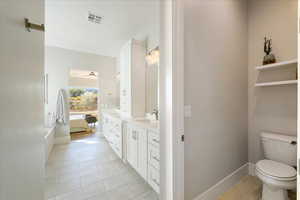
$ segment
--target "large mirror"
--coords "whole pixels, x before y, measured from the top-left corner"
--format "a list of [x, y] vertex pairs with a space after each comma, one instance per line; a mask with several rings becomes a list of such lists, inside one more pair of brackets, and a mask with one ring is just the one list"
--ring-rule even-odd
[[152, 113], [159, 110], [159, 48], [157, 47], [154, 49], [150, 50], [147, 54], [146, 59], [147, 63], [146, 74], [146, 113]]

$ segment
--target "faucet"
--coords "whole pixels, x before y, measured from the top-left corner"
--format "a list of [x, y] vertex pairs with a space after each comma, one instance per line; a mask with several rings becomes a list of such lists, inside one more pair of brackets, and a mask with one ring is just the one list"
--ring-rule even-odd
[[159, 111], [156, 109], [154, 109], [152, 113], [152, 114], [156, 114], [155, 115], [156, 120], [158, 120], [159, 116]]

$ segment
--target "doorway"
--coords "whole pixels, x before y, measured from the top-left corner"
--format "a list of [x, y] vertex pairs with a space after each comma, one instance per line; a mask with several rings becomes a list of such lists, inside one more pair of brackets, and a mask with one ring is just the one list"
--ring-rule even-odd
[[[82, 4], [77, 1], [61, 1], [49, 0], [45, 1], [35, 0], [24, 4], [14, 1], [7, 1], [0, 5], [1, 24], [3, 31], [0, 60], [4, 67], [1, 80], [4, 86], [9, 82], [17, 83], [7, 86], [18, 92], [13, 93], [6, 89], [3, 94], [6, 100], [15, 100], [10, 102], [10, 109], [7, 109], [7, 104], [0, 105], [3, 112], [1, 123], [2, 143], [11, 145], [1, 145], [3, 156], [7, 162], [3, 163], [1, 185], [3, 185], [1, 194], [3, 199], [10, 199], [39, 200], [43, 198], [44, 158], [43, 152], [44, 144], [44, 128], [42, 127], [44, 115], [41, 111], [44, 102], [41, 93], [42, 88], [41, 81], [44, 71], [48, 72], [49, 80], [55, 80], [53, 85], [49, 87], [49, 99], [48, 108], [51, 112], [55, 112], [56, 98], [58, 89], [68, 89], [68, 79], [69, 67], [82, 65], [95, 66], [94, 63], [109, 67], [112, 61], [102, 57], [101, 61], [94, 56], [92, 47], [84, 57], [79, 54], [80, 48], [75, 48], [76, 43], [72, 43], [76, 52], [69, 53], [70, 48], [63, 48], [65, 43], [60, 43], [61, 33], [67, 35], [68, 29], [73, 33], [72, 38], [90, 39], [92, 35], [99, 37], [98, 33], [91, 31], [86, 35], [73, 30], [70, 23], [60, 28], [58, 22], [65, 18], [77, 25], [87, 23], [76, 19], [78, 15], [87, 17], [90, 13], [80, 14], [82, 10]], [[162, 148], [161, 171], [166, 173], [161, 173], [161, 192], [164, 200], [174, 198], [164, 198], [164, 196], [174, 196], [162, 194], [174, 192], [173, 173], [172, 155], [174, 140], [167, 140], [174, 130], [169, 128], [172, 121], [171, 116], [161, 113], [161, 125], [164, 135], [161, 139]], [[177, 23], [177, 19], [171, 20], [176, 16], [175, 12], [176, 6], [171, 2], [164, 1], [161, 11], [161, 22], [166, 22], [163, 26], [161, 41], [168, 44], [161, 44], [162, 57], [161, 61], [163, 70], [167, 62], [171, 66], [171, 61], [173, 57], [172, 48], [172, 39], [173, 22]], [[47, 16], [49, 12], [46, 8], [46, 23], [45, 19], [45, 8], [59, 4], [71, 3], [68, 8], [75, 6], [79, 7], [75, 15], [64, 9], [63, 15], [59, 14], [60, 9], [54, 9], [58, 19], [51, 19]], [[36, 26], [25, 29], [24, 24], [24, 15], [34, 24], [45, 24], [46, 30], [46, 41], [50, 30], [54, 31], [54, 37], [46, 42], [47, 48], [44, 47], [44, 35], [41, 29], [35, 30]], [[73, 188], [77, 181], [73, 179], [73, 183], [56, 186], [52, 183], [56, 181], [71, 180], [70, 176], [65, 179], [47, 178], [51, 186], [50, 191], [61, 191], [67, 188]], [[173, 76], [169, 70], [165, 74], [160, 72], [162, 81]], [[160, 107], [168, 106], [172, 103], [160, 97]], [[63, 160], [69, 152], [67, 151], [68, 147], [64, 146], [60, 150], [66, 150], [64, 155], [60, 155], [56, 160]], [[70, 172], [70, 170], [62, 171], [48, 170], [47, 175]], [[100, 14], [91, 12], [90, 19], [97, 22]], [[17, 133], [20, 137], [16, 140], [11, 140], [11, 132]], [[71, 160], [66, 160], [66, 162], [52, 165], [56, 169]], [[103, 47], [105, 43], [97, 43], [93, 39], [88, 41]], [[18, 182], [8, 177], [14, 177], [18, 171]], [[112, 44], [108, 43], [109, 49], [114, 49]], [[11, 108], [19, 108], [16, 114]], [[43, 61], [51, 58], [50, 64]], [[44, 64], [51, 70], [43, 69]], [[149, 17], [157, 16], [150, 12]], [[64, 42], [72, 40], [69, 36]], [[165, 83], [161, 82], [161, 91]], [[15, 119], [14, 123], [7, 119]], [[13, 167], [8, 163], [16, 163]], [[116, 17], [122, 20], [128, 18]], [[7, 74], [14, 74], [14, 76], [7, 76]], [[109, 73], [102, 76], [109, 77]], [[50, 26], [51, 21], [55, 26]], [[18, 98], [21, 93], [23, 98]], [[94, 6], [90, 6], [92, 12]], [[89, 62], [84, 61], [88, 57]], [[130, 5], [135, 5], [135, 1]], [[137, 28], [140, 24], [135, 24]], [[37, 151], [38, 147], [42, 151]], [[24, 182], [28, 184], [18, 184]], [[17, 85], [22, 87], [13, 87]], [[13, 10], [18, 12], [11, 12]]]
[[[47, 0], [46, 7], [46, 65], [48, 76], [53, 78], [48, 84], [50, 89], [64, 88], [68, 90], [69, 98], [70, 118], [68, 122], [72, 137], [69, 143], [55, 145], [49, 157], [46, 169], [46, 199], [54, 199], [105, 199], [148, 199], [155, 200], [159, 198], [160, 192], [160, 144], [159, 117], [160, 113], [158, 104], [159, 48], [160, 5], [158, 1], [117, 1], [109, 2], [105, 1], [89, 2], [79, 0], [75, 2], [58, 2]], [[74, 17], [63, 20], [65, 15]], [[64, 80], [66, 73], [69, 78]], [[87, 134], [92, 129], [92, 134]], [[89, 122], [93, 117], [94, 121]]]
[[76, 70], [72, 69], [70, 72], [69, 83], [69, 98], [70, 120], [70, 132], [72, 140], [89, 136], [95, 134], [97, 131], [98, 122], [99, 104], [99, 100], [100, 93], [99, 88], [98, 73], [92, 71]]

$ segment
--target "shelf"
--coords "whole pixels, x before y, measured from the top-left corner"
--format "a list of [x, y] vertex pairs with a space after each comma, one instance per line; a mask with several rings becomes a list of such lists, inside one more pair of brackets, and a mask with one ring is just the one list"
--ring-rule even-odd
[[272, 64], [260, 66], [257, 66], [256, 69], [260, 71], [273, 69], [280, 68], [288, 66], [292, 64], [297, 64], [298, 62], [298, 60], [296, 59], [292, 59], [294, 60], [280, 62]]
[[280, 81], [270, 82], [256, 83], [255, 86], [258, 87], [274, 86], [285, 85], [297, 84], [298, 82], [298, 80], [288, 80], [286, 81]]

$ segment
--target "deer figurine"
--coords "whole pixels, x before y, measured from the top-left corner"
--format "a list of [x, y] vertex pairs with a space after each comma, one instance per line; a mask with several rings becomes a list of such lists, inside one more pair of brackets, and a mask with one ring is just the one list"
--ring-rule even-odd
[[264, 51], [266, 54], [264, 57], [263, 61], [263, 65], [271, 64], [276, 62], [276, 60], [275, 56], [271, 53], [272, 51], [272, 39], [267, 39], [267, 37], [265, 37], [264, 40], [265, 40], [264, 45]]

